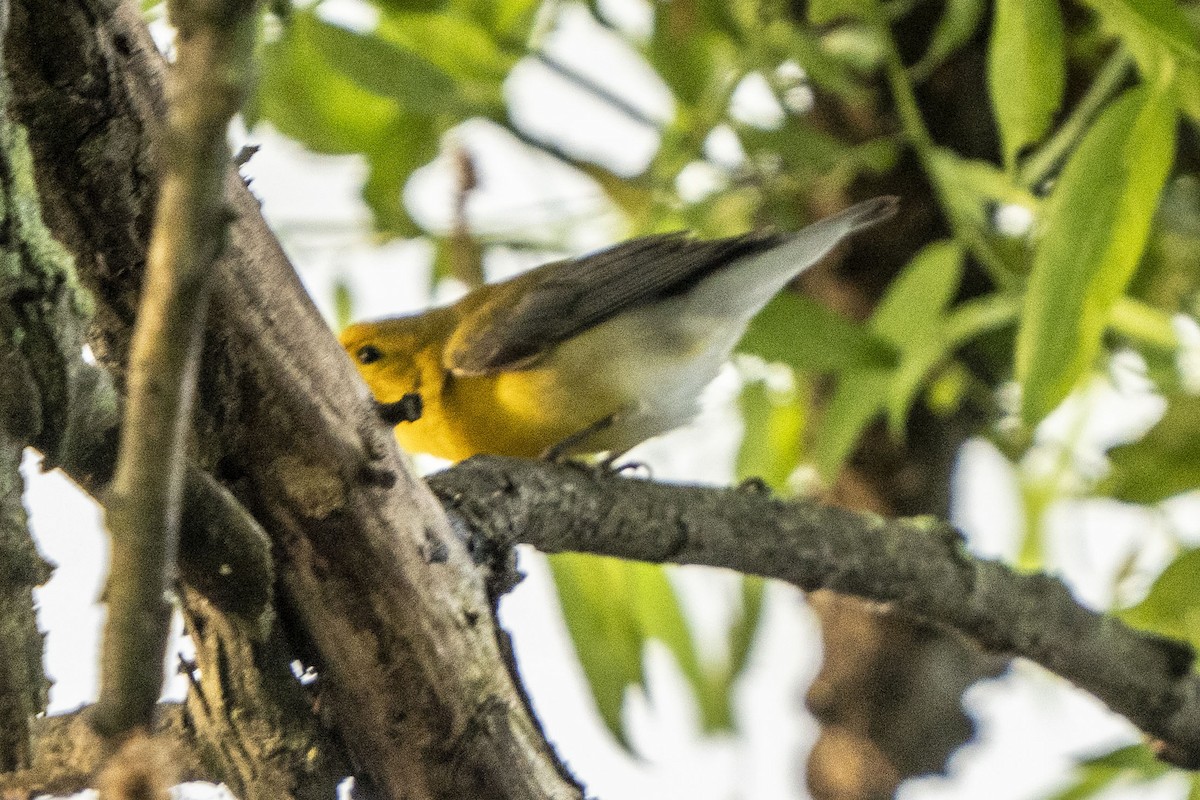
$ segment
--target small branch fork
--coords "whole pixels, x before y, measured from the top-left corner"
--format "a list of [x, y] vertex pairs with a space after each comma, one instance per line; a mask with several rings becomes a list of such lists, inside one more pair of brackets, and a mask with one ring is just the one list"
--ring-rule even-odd
[[963, 634], [988, 651], [1030, 659], [1088, 691], [1147, 733], [1161, 759], [1189, 769], [1200, 769], [1200, 676], [1191, 670], [1195, 654], [1188, 645], [1132, 629], [1117, 620], [1079, 606], [1061, 581], [1043, 574], [1020, 574], [997, 562], [974, 558], [966, 552], [960, 533], [934, 518], [888, 519], [818, 505], [810, 501], [784, 502], [759, 492], [657, 484], [573, 466], [495, 457], [478, 457], [429, 478], [429, 484], [475, 553], [503, 553], [509, 544], [526, 543], [546, 552], [580, 551], [645, 561], [716, 566], [787, 581], [806, 591], [824, 588], [887, 604], [898, 611]]
[[178, 539], [186, 447], [214, 261], [224, 247], [231, 215], [223, 196], [231, 158], [225, 136], [229, 120], [241, 105], [252, 49], [257, 4], [251, 0], [172, 0], [168, 11], [178, 33], [176, 66], [171, 73], [171, 97], [164, 135], [164, 170], [130, 361], [129, 391], [116, 474], [106, 503], [107, 521], [112, 537], [112, 562], [107, 591], [109, 610], [103, 650], [101, 695], [94, 719], [99, 731], [116, 739], [137, 728], [149, 729], [161, 688]]

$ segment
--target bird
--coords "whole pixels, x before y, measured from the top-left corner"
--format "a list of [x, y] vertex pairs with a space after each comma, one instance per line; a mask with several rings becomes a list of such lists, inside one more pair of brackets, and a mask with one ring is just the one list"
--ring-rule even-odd
[[699, 396], [729, 358], [752, 318], [791, 280], [852, 234], [892, 217], [900, 204], [897, 197], [884, 196], [861, 202], [793, 233], [759, 232], [703, 241], [682, 232], [644, 236], [580, 258], [549, 262], [503, 282], [481, 285], [451, 305], [412, 315], [354, 323], [341, 331], [340, 340], [379, 405], [384, 408], [403, 406], [394, 435], [405, 450], [457, 461], [481, 454], [534, 457], [623, 452], [648, 439], [689, 422], [697, 414]]

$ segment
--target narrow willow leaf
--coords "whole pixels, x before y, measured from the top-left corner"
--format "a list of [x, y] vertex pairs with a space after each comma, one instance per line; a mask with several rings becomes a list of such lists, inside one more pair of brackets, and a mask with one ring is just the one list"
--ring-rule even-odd
[[789, 478], [800, 462], [803, 450], [802, 441], [805, 418], [805, 408], [801, 398], [796, 390], [786, 392], [774, 391], [762, 381], [751, 381], [744, 385], [739, 401], [745, 431], [737, 456], [736, 473], [739, 480], [754, 478], [762, 480], [776, 493], [787, 493]]
[[701, 713], [701, 723], [704, 731], [712, 732], [732, 729], [732, 713], [729, 702], [728, 685], [714, 679], [701, 660], [675, 591], [669, 582], [666, 569], [661, 565], [624, 561], [621, 566], [630, 572], [633, 589], [632, 606], [636, 612], [640, 628], [645, 638], [659, 641], [667, 646], [691, 686]]
[[1130, 745], [1080, 763], [1074, 769], [1074, 780], [1047, 800], [1083, 800], [1100, 795], [1101, 791], [1119, 780], [1132, 783], [1151, 781], [1167, 773], [1172, 768], [1159, 759], [1144, 745]]
[[1195, 64], [1200, 62], [1200, 38], [1175, 0], [1087, 0], [1109, 23], [1110, 27], [1120, 36], [1124, 30], [1151, 36], [1171, 51], [1176, 58]]
[[330, 64], [366, 90], [380, 96], [395, 98], [404, 108], [415, 112], [433, 114], [457, 109], [461, 112], [466, 110], [454, 79], [425, 58], [412, 51], [389, 42], [374, 34], [360, 34], [314, 17], [313, 35]]
[[[957, 350], [977, 337], [1012, 324], [1017, 316], [1018, 304], [1016, 298], [1005, 295], [993, 295], [988, 297], [969, 300], [940, 320], [934, 334], [923, 340], [916, 340], [905, 351], [900, 365], [892, 379], [887, 405], [889, 427], [895, 435], [902, 436], [911, 406], [930, 374], [937, 366], [953, 356]], [[943, 393], [955, 384], [953, 373], [946, 373], [949, 383], [940, 387]], [[942, 405], [946, 404], [944, 393]]]
[[964, 253], [960, 245], [951, 241], [937, 241], [923, 248], [892, 283], [869, 322], [869, 327], [893, 344], [901, 352], [900, 365], [891, 378], [886, 407], [889, 426], [896, 435], [903, 436], [908, 412], [927, 374], [947, 356], [947, 342], [941, 334], [945, 310], [954, 297], [961, 279], [964, 262]]
[[840, 375], [834, 397], [825, 410], [816, 447], [816, 464], [821, 475], [827, 480], [832, 481], [843, 463], [856, 446], [864, 430], [884, 409], [892, 377], [891, 369], [861, 368], [846, 371]]
[[988, 84], [1003, 147], [1005, 164], [1011, 174], [1015, 168], [1017, 157], [1024, 147], [1040, 140], [1046, 132], [1061, 103], [1065, 86], [1065, 67], [1063, 26], [1058, 2], [1018, 0], [996, 0], [988, 56]]
[[352, 291], [350, 286], [343, 276], [339, 276], [335, 281], [333, 287], [333, 301], [335, 330], [340, 331], [349, 325], [354, 316], [354, 300]]
[[429, 12], [438, 10], [445, 5], [445, 0], [373, 0], [374, 4], [386, 11], [398, 12]]
[[911, 68], [910, 77], [914, 83], [919, 83], [927, 79], [938, 66], [970, 41], [982, 17], [986, 4], [983, 0], [947, 0], [944, 9], [924, 54], [918, 63]]
[[1153, 504], [1180, 493], [1200, 488], [1200, 397], [1182, 395], [1170, 398], [1165, 415], [1141, 440], [1112, 449], [1109, 453], [1112, 472], [1101, 487], [1114, 498], [1132, 503]]
[[602, 718], [617, 740], [629, 747], [620, 718], [626, 689], [643, 685], [643, 661], [647, 642], [654, 638], [667, 646], [694, 690], [706, 730], [728, 729], [731, 723], [728, 694], [711, 691], [712, 682], [703, 668], [677, 598], [661, 566], [612, 558], [570, 553], [554, 555], [549, 560], [568, 630]]
[[742, 580], [742, 605], [741, 612], [731, 628], [729, 636], [729, 675], [734, 679], [744, 671], [748, 663], [754, 639], [762, 613], [765, 596], [766, 580], [754, 575], [743, 575]]
[[738, 74], [742, 56], [735, 42], [715, 25], [711, 17], [703, 12], [700, 0], [674, 0], [657, 6], [654, 14], [655, 27], [651, 38], [642, 52], [683, 107], [679, 111], [686, 114], [689, 108], [696, 109], [719, 97], [723, 104], [728, 102], [727, 95], [718, 89], [730, 75]]
[[1200, 584], [1200, 549], [1193, 549], [1180, 554], [1162, 573], [1156, 580], [1146, 598], [1136, 605], [1119, 612], [1117, 616], [1131, 626], [1188, 642], [1195, 647], [1200, 647], [1200, 594], [1195, 590]]
[[1092, 366], [1115, 304], [1121, 299], [1146, 246], [1153, 216], [1172, 161], [1175, 144], [1176, 111], [1169, 75], [1162, 76], [1155, 86], [1130, 90], [1113, 102], [1099, 117], [1067, 163], [1046, 207], [1041, 240], [1037, 243], [1017, 344], [1017, 377], [1023, 386], [1022, 415], [1027, 425], [1034, 425], [1060, 403]]
[[947, 148], [935, 147], [929, 152], [928, 163], [947, 213], [975, 235], [981, 238], [994, 235], [993, 215], [996, 204], [1014, 204], [1029, 209], [1036, 209], [1040, 203], [1030, 193], [1015, 184], [1009, 175], [992, 164], [976, 159], [965, 159]]
[[811, 0], [808, 4], [808, 17], [811, 24], [816, 25], [823, 25], [840, 20], [861, 17], [866, 13], [866, 5], [856, 0]]
[[627, 687], [641, 684], [644, 638], [630, 604], [632, 599], [630, 583], [620, 561], [588, 555], [569, 553], [550, 556], [549, 562], [567, 627], [602, 720], [619, 742], [628, 747], [621, 719], [624, 697]]
[[864, 326], [858, 325], [806, 296], [785, 293], [776, 297], [753, 319], [737, 350], [757, 355], [769, 362], [782, 362], [798, 371], [831, 371], [849, 367], [886, 366], [896, 363], [896, 349]]
[[934, 335], [940, 324], [940, 318], [957, 291], [961, 279], [964, 263], [964, 253], [962, 247], [954, 241], [942, 240], [929, 244], [917, 253], [905, 268], [892, 282], [869, 322], [869, 328], [899, 348], [909, 347], [915, 339], [926, 339]]

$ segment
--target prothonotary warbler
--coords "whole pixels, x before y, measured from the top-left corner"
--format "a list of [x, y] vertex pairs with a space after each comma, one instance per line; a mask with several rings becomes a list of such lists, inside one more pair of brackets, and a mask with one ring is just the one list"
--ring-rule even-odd
[[564, 451], [620, 453], [649, 438], [688, 422], [696, 413], [698, 396], [731, 354], [753, 316], [793, 278], [855, 232], [893, 216], [899, 203], [895, 197], [879, 197], [856, 205], [792, 234], [756, 233], [703, 242], [679, 233], [642, 237], [584, 257], [548, 263], [509, 280], [476, 288], [453, 305], [410, 316], [356, 323], [345, 329], [340, 338], [378, 402], [389, 405], [414, 394], [422, 401], [420, 418], [396, 426], [398, 442], [409, 452], [422, 452], [457, 461], [479, 453], [534, 457], [565, 444]]

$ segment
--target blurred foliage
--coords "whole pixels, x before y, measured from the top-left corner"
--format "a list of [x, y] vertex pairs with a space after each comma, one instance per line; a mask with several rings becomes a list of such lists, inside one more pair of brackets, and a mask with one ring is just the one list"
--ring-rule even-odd
[[1200, 582], [1200, 550], [1191, 549], [1176, 559], [1159, 577], [1147, 597], [1138, 604], [1120, 612], [1121, 618], [1132, 625], [1162, 633], [1188, 642], [1200, 648], [1200, 594], [1195, 591]]
[[567, 625], [604, 722], [626, 746], [621, 714], [627, 688], [643, 684], [643, 654], [649, 639], [663, 643], [674, 657], [699, 701], [703, 729], [710, 732], [732, 727], [727, 671], [702, 662], [664, 569], [653, 564], [569, 553], [550, 556], [551, 569]]
[[[648, 29], [628, 29], [605, 15], [606, 3], [551, 0], [359, 0], [369, 22], [350, 27], [320, 1], [277, 12], [264, 27], [260, 92], [245, 112], [251, 125], [263, 120], [318, 153], [360, 153], [369, 168], [363, 194], [382, 236], [430, 236], [439, 241], [437, 278], [449, 274], [448, 230], [423, 230], [404, 202], [403, 189], [414, 171], [435, 159], [454, 130], [467, 120], [487, 120], [527, 148], [574, 170], [619, 211], [628, 236], [683, 227], [714, 237], [766, 225], [792, 230], [863, 197], [890, 192], [905, 197], [900, 218], [860, 238], [798, 294], [782, 294], [752, 324], [741, 349], [774, 366], [747, 370], [740, 406], [746, 426], [737, 472], [788, 493], [811, 466], [830, 483], [870, 427], [882, 419], [897, 442], [912, 436], [914, 418], [948, 419], [970, 406], [978, 429], [1016, 459], [1034, 442], [1034, 430], [1061, 402], [1105, 373], [1116, 348], [1135, 351], [1167, 401], [1166, 417], [1144, 439], [1114, 450], [1111, 476], [1081, 490], [1147, 504], [1200, 486], [1200, 406], [1187, 387], [1197, 385], [1195, 345], [1180, 344], [1200, 305], [1200, 5], [1170, 0], [888, 0], [677, 0], [647, 4]], [[758, 581], [745, 581], [744, 614], [730, 632], [728, 664], [712, 664], [699, 653], [669, 582], [659, 568], [572, 556], [554, 559], [554, 572], [570, 630], [604, 719], [619, 738], [624, 693], [642, 681], [646, 641], [663, 641], [696, 692], [707, 729], [730, 725], [728, 689], [744, 664], [763, 594]], [[644, 170], [628, 176], [523, 128], [510, 111], [505, 85], [517, 67], [536, 64], [660, 137], [658, 149]], [[671, 94], [670, 117], [656, 120], [545, 46], [565, 14], [582, 12], [644, 61]], [[1133, 623], [1200, 643], [1192, 617], [1200, 579], [1193, 550], [1169, 566], [1144, 602], [1124, 614]], [[1126, 748], [1080, 765], [1077, 781], [1059, 797], [1086, 798], [1120, 778], [1149, 781], [1164, 770], [1143, 748]], [[734, 96], [746, 80], [766, 87], [778, 113], [760, 120], [733, 113]], [[682, 193], [680, 175], [698, 164], [717, 178], [706, 192]], [[732, 137], [743, 154], [734, 162], [715, 158], [709, 147], [714, 136]], [[522, 233], [548, 250], [564, 246], [544, 229]], [[1040, 540], [1032, 532], [1025, 564], [1039, 564]], [[1029, 493], [1046, 501], [1056, 489]]]
[[[1080, 800], [1097, 795], [1119, 783], [1139, 785], [1148, 783], [1162, 777], [1170, 771], [1169, 767], [1155, 757], [1148, 747], [1141, 745], [1134, 745], [1115, 750], [1109, 753], [1086, 760], [1075, 768], [1073, 780], [1064, 788], [1052, 796], [1049, 800]], [[1196, 796], [1197, 778], [1191, 777], [1193, 787], [1189, 795], [1189, 800]]]

